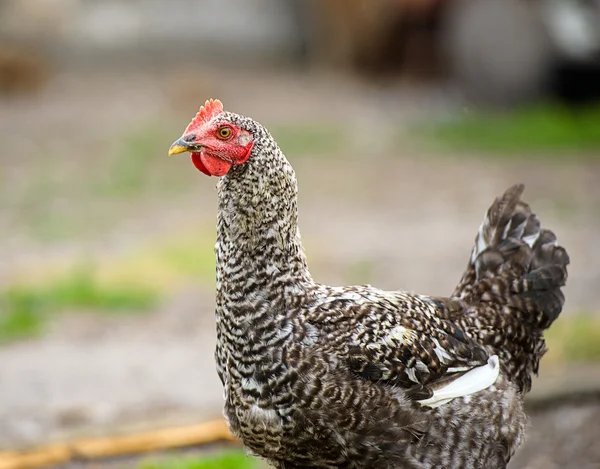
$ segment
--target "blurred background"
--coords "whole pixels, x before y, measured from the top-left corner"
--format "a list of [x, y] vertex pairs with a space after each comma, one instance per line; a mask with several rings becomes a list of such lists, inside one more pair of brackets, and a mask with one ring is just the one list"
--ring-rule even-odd
[[[441, 295], [450, 293], [462, 273], [481, 217], [496, 195], [515, 182], [527, 184], [526, 196], [545, 225], [551, 227], [572, 256], [566, 307], [547, 337], [550, 349], [528, 402], [532, 423], [528, 439], [510, 468], [600, 468], [600, 340], [600, 1], [594, 0], [175, 0], [0, 0], [0, 450], [12, 450], [65, 440], [195, 423], [221, 417], [222, 391], [213, 364], [214, 330], [213, 306], [216, 184], [195, 170], [187, 158], [167, 158], [167, 150], [206, 99], [218, 96], [229, 110], [255, 118], [269, 128], [299, 174], [302, 235], [315, 279], [326, 284], [371, 283], [380, 287]], [[237, 454], [205, 458], [202, 448], [192, 455], [162, 454], [112, 463], [112, 467], [204, 467], [259, 468], [258, 463]]]

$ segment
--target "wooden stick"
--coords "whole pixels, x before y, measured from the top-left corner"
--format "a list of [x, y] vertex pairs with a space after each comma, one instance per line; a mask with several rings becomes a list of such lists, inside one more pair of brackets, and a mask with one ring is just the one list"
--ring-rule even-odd
[[56, 444], [26, 452], [0, 452], [0, 469], [30, 469], [67, 463], [71, 458], [71, 452], [67, 444]]
[[84, 439], [66, 443], [50, 445], [29, 451], [19, 451], [0, 452], [0, 469], [34, 469], [42, 467], [66, 463], [75, 458], [90, 460], [124, 455], [192, 446], [197, 446], [220, 441], [235, 441], [224, 420], [216, 420], [196, 425], [170, 428], [131, 435]]

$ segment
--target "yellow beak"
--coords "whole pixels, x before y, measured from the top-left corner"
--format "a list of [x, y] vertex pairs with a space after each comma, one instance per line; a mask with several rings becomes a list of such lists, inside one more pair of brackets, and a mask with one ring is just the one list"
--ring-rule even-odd
[[193, 146], [197, 146], [198, 145], [192, 145], [182, 140], [184, 139], [180, 138], [172, 144], [169, 150], [168, 155], [170, 156], [180, 154], [191, 150]]

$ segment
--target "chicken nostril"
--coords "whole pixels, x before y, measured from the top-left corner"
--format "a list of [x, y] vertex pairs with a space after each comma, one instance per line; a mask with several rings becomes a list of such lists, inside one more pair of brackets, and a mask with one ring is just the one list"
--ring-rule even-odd
[[184, 140], [186, 142], [191, 142], [195, 140], [196, 136], [195, 134], [190, 134], [186, 136], [185, 135]]

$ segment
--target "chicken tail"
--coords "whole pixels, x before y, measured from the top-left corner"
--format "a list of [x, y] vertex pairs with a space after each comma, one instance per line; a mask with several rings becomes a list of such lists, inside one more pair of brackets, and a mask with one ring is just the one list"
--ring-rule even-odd
[[522, 389], [528, 390], [531, 382], [530, 372], [537, 372], [539, 360], [545, 351], [545, 344], [542, 334], [561, 313], [565, 299], [560, 287], [566, 284], [569, 258], [564, 248], [558, 245], [556, 237], [552, 231], [542, 228], [539, 221], [528, 205], [520, 199], [524, 185], [515, 185], [495, 200], [488, 210], [477, 234], [467, 269], [452, 296], [470, 307], [461, 321], [464, 327], [473, 331], [505, 361], [512, 362], [513, 372]]

